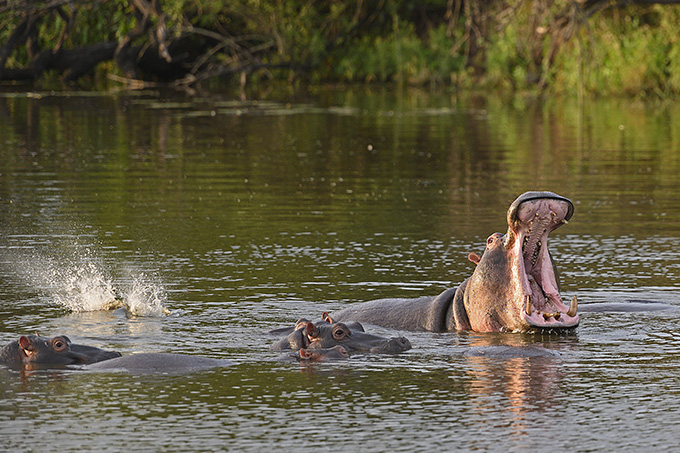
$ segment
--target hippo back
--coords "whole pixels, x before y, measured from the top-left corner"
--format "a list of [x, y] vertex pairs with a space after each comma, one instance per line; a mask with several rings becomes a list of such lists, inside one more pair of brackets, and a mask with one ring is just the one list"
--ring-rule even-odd
[[134, 373], [184, 373], [204, 370], [232, 365], [230, 361], [217, 359], [182, 354], [164, 353], [140, 353], [111, 359], [85, 366], [84, 370], [101, 371], [118, 371]]

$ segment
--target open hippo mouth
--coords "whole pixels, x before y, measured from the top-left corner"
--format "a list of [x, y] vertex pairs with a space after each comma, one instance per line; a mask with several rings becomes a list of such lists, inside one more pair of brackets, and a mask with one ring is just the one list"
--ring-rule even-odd
[[559, 293], [555, 268], [548, 249], [547, 240], [550, 233], [570, 219], [573, 214], [574, 208], [570, 200], [551, 192], [527, 192], [518, 198], [508, 209], [508, 219], [509, 230], [505, 240], [505, 247], [514, 249], [512, 255], [517, 257], [517, 262], [513, 264], [513, 272], [519, 279], [522, 301], [522, 317], [532, 327], [544, 329], [559, 329], [576, 327], [580, 321], [577, 312], [577, 300], [575, 295], [569, 307], [564, 304]]

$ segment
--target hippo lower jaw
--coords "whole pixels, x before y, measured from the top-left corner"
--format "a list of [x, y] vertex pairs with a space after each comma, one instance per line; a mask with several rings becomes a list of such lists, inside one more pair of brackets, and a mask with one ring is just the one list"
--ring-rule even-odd
[[573, 211], [573, 206], [570, 201], [557, 195], [553, 198], [541, 193], [541, 197], [529, 198], [519, 204], [508, 212], [509, 233], [506, 237], [506, 246], [514, 249], [512, 254], [517, 257], [514, 272], [520, 283], [520, 296], [514, 307], [521, 309], [522, 327], [515, 330], [526, 330], [531, 328], [548, 329], [564, 329], [576, 327], [579, 323], [576, 295], [568, 308], [560, 297], [554, 266], [548, 250], [547, 239], [550, 232], [567, 222]]

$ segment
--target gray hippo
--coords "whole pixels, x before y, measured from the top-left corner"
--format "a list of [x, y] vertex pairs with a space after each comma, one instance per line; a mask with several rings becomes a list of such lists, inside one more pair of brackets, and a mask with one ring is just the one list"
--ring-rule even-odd
[[481, 258], [473, 252], [467, 257], [477, 265], [472, 275], [457, 288], [446, 290], [437, 296], [412, 299], [383, 299], [358, 304], [332, 314], [333, 320], [342, 322], [355, 321], [406, 330], [421, 330], [438, 332], [470, 330], [480, 332], [519, 332], [548, 329], [555, 330], [571, 329], [579, 324], [576, 295], [567, 307], [561, 299], [557, 271], [548, 249], [547, 239], [550, 232], [566, 223], [573, 215], [574, 207], [569, 199], [551, 192], [526, 192], [518, 197], [510, 206], [507, 212], [508, 229], [506, 234], [494, 233], [487, 239], [486, 248]]
[[89, 364], [122, 356], [117, 352], [104, 350], [94, 347], [75, 344], [65, 335], [56, 336], [52, 338], [47, 338], [36, 335], [25, 335], [3, 347], [0, 351], [0, 363], [16, 368], [29, 364], [42, 365], [56, 365]]
[[167, 353], [139, 353], [119, 357], [104, 361], [84, 366], [83, 369], [93, 371], [118, 371], [140, 373], [184, 373], [204, 370], [233, 365], [231, 361], [218, 359], [183, 354]]
[[119, 352], [103, 350], [95, 347], [72, 343], [70, 339], [64, 335], [46, 338], [35, 335], [25, 335], [3, 347], [0, 351], [0, 363], [13, 368], [22, 368], [27, 365], [52, 366], [79, 365], [86, 370], [112, 370], [144, 373], [167, 372], [184, 372], [201, 370], [230, 365], [230, 361], [181, 354], [159, 353], [144, 353], [122, 356]]
[[322, 320], [315, 323], [304, 319], [299, 320], [294, 328], [288, 329], [277, 329], [271, 333], [281, 333], [290, 332], [289, 334], [272, 345], [272, 349], [278, 350], [321, 349], [327, 349], [339, 345], [344, 347], [347, 352], [394, 353], [403, 352], [412, 348], [408, 339], [401, 337], [388, 338], [364, 332], [362, 325], [357, 322], [348, 324], [336, 322], [325, 312]]
[[[96, 371], [116, 371], [136, 373], [185, 373], [205, 370], [233, 365], [231, 361], [182, 354], [168, 353], [137, 353], [108, 360], [84, 366], [83, 370]], [[337, 345], [330, 348], [317, 348], [301, 349], [290, 356], [301, 362], [323, 362], [348, 358], [349, 354], [343, 346]]]
[[[82, 369], [89, 371], [115, 371], [139, 374], [160, 373], [170, 373], [174, 374], [201, 371], [233, 365], [231, 361], [182, 354], [168, 353], [137, 353], [108, 360], [84, 366]], [[349, 358], [347, 350], [342, 346], [337, 345], [331, 348], [301, 349], [295, 353], [288, 356], [305, 363], [314, 362], [323, 362]]]

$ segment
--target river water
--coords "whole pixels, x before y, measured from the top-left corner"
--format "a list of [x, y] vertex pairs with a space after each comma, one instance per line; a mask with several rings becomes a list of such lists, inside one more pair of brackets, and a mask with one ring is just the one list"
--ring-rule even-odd
[[[249, 451], [314, 449], [384, 451], [464, 450], [513, 451], [664, 451], [677, 446], [680, 405], [680, 105], [653, 101], [516, 99], [437, 92], [335, 88], [300, 94], [270, 93], [248, 101], [213, 93], [188, 96], [159, 92], [20, 92], [5, 88], [0, 97], [0, 345], [15, 340], [20, 334], [67, 335], [76, 342], [123, 352], [176, 352], [230, 359], [234, 366], [200, 373], [175, 375], [106, 374], [67, 369], [17, 371], [0, 367], [0, 451]], [[576, 206], [573, 219], [550, 236], [550, 247], [561, 274], [563, 298], [577, 294], [584, 308], [580, 326], [571, 334], [551, 335], [399, 332], [368, 326], [371, 332], [409, 337], [414, 349], [400, 355], [355, 355], [345, 361], [303, 366], [272, 351], [268, 330], [374, 298], [430, 296], [457, 285], [473, 271], [467, 252], [482, 253], [487, 235], [506, 230], [506, 209], [515, 197], [526, 190], [550, 190], [570, 198]], [[132, 314], [99, 309], [116, 293], [127, 300]], [[498, 356], [512, 346], [522, 353]]]

